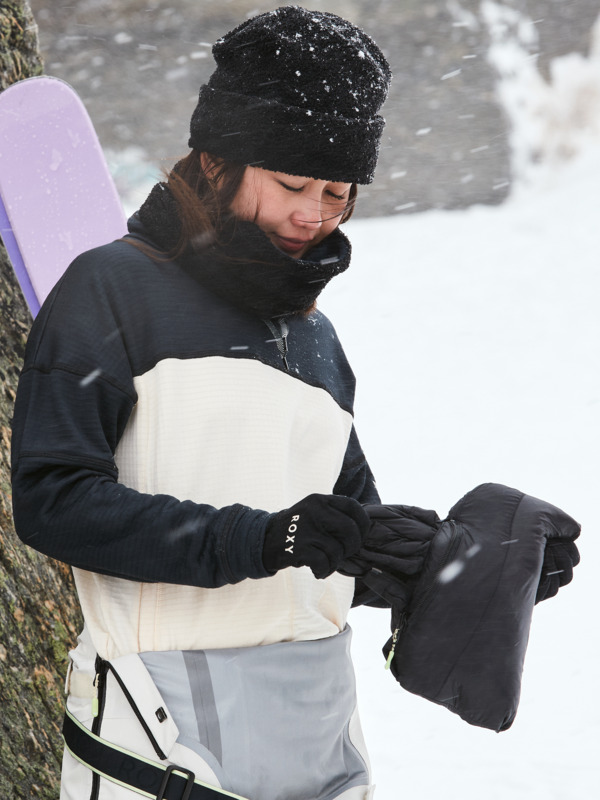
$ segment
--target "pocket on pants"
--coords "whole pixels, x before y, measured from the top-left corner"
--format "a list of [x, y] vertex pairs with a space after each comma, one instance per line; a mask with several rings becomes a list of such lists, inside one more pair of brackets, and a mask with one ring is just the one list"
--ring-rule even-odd
[[[99, 662], [98, 672], [88, 664], [86, 669], [77, 668], [75, 680], [71, 677], [67, 708], [76, 719], [107, 742], [165, 767], [172, 764], [191, 770], [197, 779], [217, 788], [221, 786], [212, 769], [195, 753], [177, 742], [179, 730], [164, 700], [142, 661], [136, 653], [113, 660]], [[141, 796], [137, 792], [119, 785], [108, 778], [94, 775], [86, 765], [79, 762], [76, 755], [65, 749], [61, 786], [61, 800], [123, 800]]]

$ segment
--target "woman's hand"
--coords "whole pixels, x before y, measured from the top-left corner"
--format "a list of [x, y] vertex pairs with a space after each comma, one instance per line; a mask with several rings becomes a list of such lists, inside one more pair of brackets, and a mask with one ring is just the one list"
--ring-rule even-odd
[[309, 566], [316, 578], [323, 579], [335, 572], [341, 563], [358, 552], [370, 527], [369, 516], [359, 502], [351, 498], [335, 495], [311, 494], [290, 508], [271, 515], [266, 528], [263, 550], [263, 561], [265, 568], [273, 574], [282, 568]]

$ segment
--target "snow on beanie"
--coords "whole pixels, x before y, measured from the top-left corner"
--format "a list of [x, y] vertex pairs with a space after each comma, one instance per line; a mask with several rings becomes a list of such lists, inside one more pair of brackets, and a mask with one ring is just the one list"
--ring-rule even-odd
[[218, 40], [213, 47], [216, 69], [207, 83], [201, 87], [197, 106], [192, 116], [189, 146], [235, 162], [300, 176], [339, 182], [365, 184], [372, 182], [385, 120], [377, 114], [387, 95], [391, 76], [389, 65], [375, 42], [360, 29], [334, 14], [291, 6], [285, 6], [249, 19]]

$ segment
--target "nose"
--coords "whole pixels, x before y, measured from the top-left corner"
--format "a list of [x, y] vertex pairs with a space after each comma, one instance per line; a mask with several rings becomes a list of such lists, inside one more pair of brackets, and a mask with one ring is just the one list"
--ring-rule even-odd
[[296, 195], [294, 209], [291, 215], [291, 219], [294, 225], [309, 230], [318, 230], [321, 226], [323, 222], [323, 212], [321, 198], [308, 193]]

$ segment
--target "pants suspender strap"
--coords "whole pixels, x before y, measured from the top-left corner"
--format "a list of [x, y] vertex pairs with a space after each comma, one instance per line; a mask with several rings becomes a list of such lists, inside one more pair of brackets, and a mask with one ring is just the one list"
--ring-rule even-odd
[[115, 783], [153, 800], [222, 800], [227, 797], [237, 800], [248, 800], [240, 796], [195, 780], [194, 773], [185, 768], [174, 765], [161, 765], [118, 746], [112, 744], [93, 733], [83, 725], [67, 710], [65, 714], [63, 726], [63, 735], [67, 749], [74, 758], [94, 772]]

